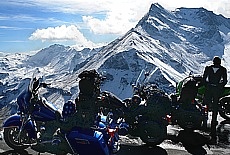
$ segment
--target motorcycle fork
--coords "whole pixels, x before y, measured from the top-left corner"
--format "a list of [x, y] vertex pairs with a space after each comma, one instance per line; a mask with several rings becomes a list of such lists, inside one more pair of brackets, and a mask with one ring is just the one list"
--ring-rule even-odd
[[201, 107], [202, 111], [203, 119], [203, 123], [202, 127], [205, 131], [207, 128], [208, 114], [209, 110], [208, 112], [208, 108], [206, 105], [205, 107]]
[[79, 154], [75, 152], [70, 143], [67, 137], [67, 134], [65, 134], [65, 138], [69, 146], [70, 147], [73, 154], [73, 155], [77, 155]]
[[19, 127], [19, 132], [17, 138], [19, 143], [21, 143], [21, 137], [22, 131], [23, 131], [26, 124], [31, 120], [30, 116], [29, 115], [27, 119], [27, 117], [22, 117], [22, 121], [21, 119], [22, 123], [22, 124], [20, 128]]

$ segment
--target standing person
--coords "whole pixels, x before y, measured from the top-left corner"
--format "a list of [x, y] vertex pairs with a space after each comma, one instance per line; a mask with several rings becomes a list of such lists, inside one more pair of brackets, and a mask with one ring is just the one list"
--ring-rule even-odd
[[218, 110], [218, 105], [219, 99], [221, 96], [222, 95], [224, 86], [227, 84], [227, 71], [225, 67], [221, 66], [221, 59], [217, 56], [216, 55], [213, 59], [213, 64], [209, 66], [206, 66], [203, 75], [203, 81], [205, 85], [206, 89], [206, 91], [204, 97], [204, 104], [208, 106], [209, 110], [213, 111], [212, 112], [211, 129], [210, 137], [211, 135], [211, 143], [216, 144], [217, 142], [216, 131], [216, 127], [218, 124], [217, 120]]

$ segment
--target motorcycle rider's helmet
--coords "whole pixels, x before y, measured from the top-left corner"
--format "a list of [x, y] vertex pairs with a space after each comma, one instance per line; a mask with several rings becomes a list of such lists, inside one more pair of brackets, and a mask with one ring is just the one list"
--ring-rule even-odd
[[213, 59], [213, 64], [216, 65], [220, 65], [221, 63], [221, 59], [217, 56], [216, 55]]
[[139, 95], [134, 95], [131, 100], [133, 104], [138, 105], [141, 103], [141, 97], [140, 99]]

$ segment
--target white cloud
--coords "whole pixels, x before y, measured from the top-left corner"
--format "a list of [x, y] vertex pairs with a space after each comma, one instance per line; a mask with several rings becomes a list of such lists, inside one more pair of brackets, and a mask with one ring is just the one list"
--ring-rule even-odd
[[93, 33], [98, 34], [114, 34], [121, 35], [125, 33], [136, 25], [139, 20], [147, 13], [152, 3], [150, 0], [146, 0], [144, 4], [143, 1], [137, 0], [136, 1], [130, 0], [123, 1], [121, 0], [110, 2], [110, 4], [107, 4], [108, 10], [104, 19], [95, 18], [92, 16], [83, 16], [83, 20], [88, 27]]
[[38, 29], [34, 32], [33, 32], [29, 38], [31, 40], [42, 40], [43, 42], [46, 41], [76, 41], [76, 43], [86, 47], [91, 47], [94, 45], [91, 41], [87, 40], [84, 36], [78, 29], [75, 25], [65, 26], [67, 25], [61, 25], [63, 26], [53, 27], [49, 27], [45, 29]]
[[29, 30], [33, 28], [18, 27], [6, 26], [2, 25], [2, 27], [0, 24], [0, 29], [4, 29], [7, 30], [5, 29], [12, 30]]
[[137, 20], [132, 21], [131, 18], [130, 18], [126, 16], [122, 13], [121, 12], [119, 13], [109, 12], [111, 13], [108, 13], [106, 18], [105, 19], [101, 19], [95, 18], [91, 16], [83, 16], [83, 20], [87, 26], [90, 30], [92, 32], [96, 34], [115, 34], [120, 35], [125, 33], [137, 23]]

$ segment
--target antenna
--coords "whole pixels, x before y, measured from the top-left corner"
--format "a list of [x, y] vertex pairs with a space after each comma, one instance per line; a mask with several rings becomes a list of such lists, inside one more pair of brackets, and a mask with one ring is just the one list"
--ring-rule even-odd
[[139, 75], [136, 81], [136, 85], [135, 83], [136, 87], [140, 82], [139, 82], [142, 75], [145, 70], [143, 68]]

